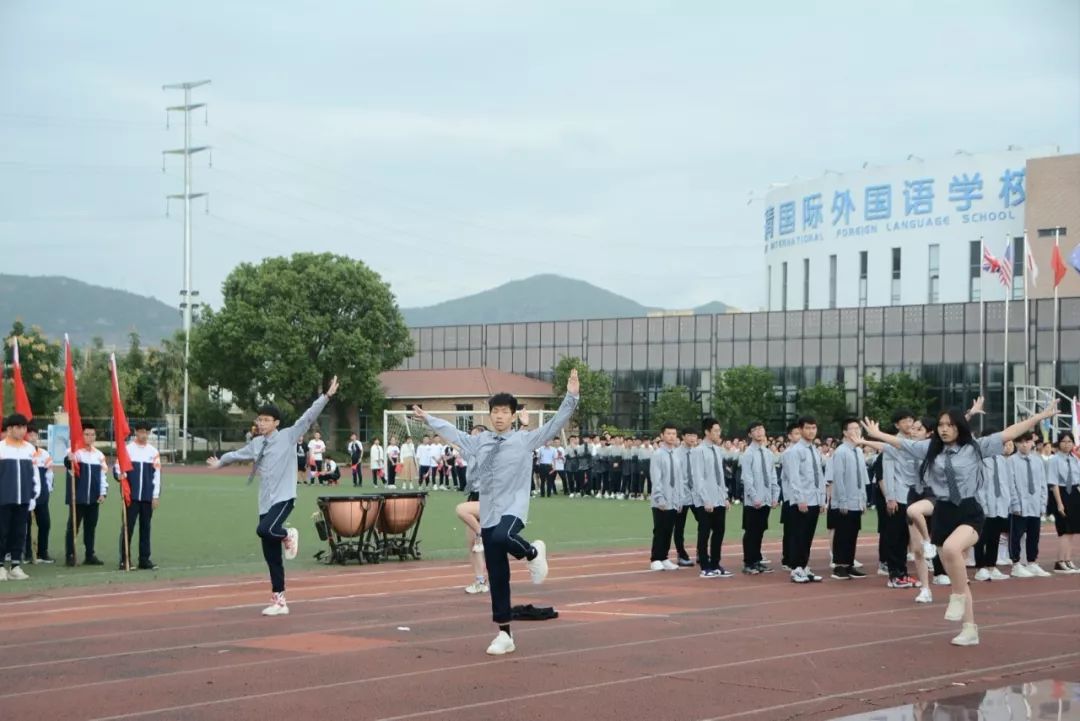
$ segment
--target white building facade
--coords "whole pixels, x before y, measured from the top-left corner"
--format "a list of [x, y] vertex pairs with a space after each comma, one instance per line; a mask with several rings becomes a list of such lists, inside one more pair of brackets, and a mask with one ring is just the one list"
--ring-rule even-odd
[[1007, 291], [997, 279], [981, 273], [984, 247], [999, 260], [1011, 252], [1015, 275], [1011, 297], [1022, 297], [1024, 214], [1026, 197], [1025, 166], [1027, 159], [1057, 154], [1054, 147], [986, 154], [962, 154], [931, 161], [916, 159], [888, 167], [869, 167], [851, 173], [831, 173], [811, 181], [794, 183], [771, 190], [765, 198], [763, 225], [768, 310], [773, 311], [1004, 300]]

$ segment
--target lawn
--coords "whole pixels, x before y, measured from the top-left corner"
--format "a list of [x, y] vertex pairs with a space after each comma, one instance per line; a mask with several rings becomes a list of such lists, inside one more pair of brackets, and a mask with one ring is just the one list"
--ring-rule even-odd
[[[0, 593], [24, 592], [58, 587], [139, 582], [154, 578], [169, 579], [266, 572], [255, 531], [257, 519], [256, 487], [245, 485], [243, 475], [167, 474], [160, 506], [153, 518], [153, 557], [159, 571], [117, 572], [120, 509], [115, 492], [104, 506], [98, 526], [97, 553], [106, 566], [67, 568], [62, 562], [52, 565], [26, 565], [30, 581], [0, 583]], [[647, 502], [557, 497], [533, 499], [526, 538], [543, 538], [552, 551], [578, 551], [592, 548], [647, 547], [651, 533], [651, 516]], [[420, 531], [424, 559], [463, 559], [463, 525], [454, 514], [454, 506], [464, 498], [460, 493], [430, 492]], [[301, 531], [301, 554], [287, 565], [288, 569], [318, 569], [323, 565], [312, 556], [326, 546], [315, 533], [312, 517], [318, 495], [354, 495], [356, 490], [349, 482], [339, 487], [301, 486], [290, 522]], [[66, 511], [58, 491], [50, 505], [53, 519], [49, 554], [62, 561]], [[741, 511], [735, 507], [729, 513], [727, 542], [737, 541], [741, 535]], [[686, 543], [692, 546], [697, 524], [689, 518]], [[864, 533], [875, 533], [873, 513], [864, 520]], [[778, 514], [774, 512], [769, 536], [778, 536]], [[818, 531], [824, 533], [823, 519]]]

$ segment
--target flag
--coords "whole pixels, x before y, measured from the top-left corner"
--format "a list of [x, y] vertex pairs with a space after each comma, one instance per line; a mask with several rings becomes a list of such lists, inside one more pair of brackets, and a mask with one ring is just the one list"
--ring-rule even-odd
[[1072, 400], [1072, 431], [1074, 439], [1080, 436], [1080, 401], [1074, 396]]
[[1066, 275], [1066, 267], [1062, 258], [1059, 245], [1055, 242], [1051, 259], [1051, 266], [1054, 278], [1054, 289], [1058, 286]]
[[15, 335], [13, 350], [13, 379], [15, 412], [24, 416], [30, 421], [33, 417], [32, 410], [22, 378], [18, 337]]
[[1029, 280], [1030, 287], [1034, 287], [1037, 283], [1039, 272], [1030, 244], [1025, 244], [1026, 268], [1027, 277]]
[[[70, 343], [67, 334], [65, 334], [65, 373], [64, 408], [68, 415], [71, 449], [73, 454], [84, 447], [83, 433], [79, 408]], [[73, 474], [78, 475], [78, 464], [74, 463], [72, 467]]]
[[983, 246], [983, 263], [982, 268], [984, 272], [994, 275], [995, 274], [1000, 274], [1001, 268], [1001, 264], [999, 260], [992, 255], [985, 243]]
[[1013, 259], [1012, 242], [1009, 238], [1006, 245], [1005, 251], [1000, 261], [1000, 266], [999, 279], [1002, 285], [1007, 289], [1011, 289], [1013, 280]]
[[131, 492], [127, 474], [133, 467], [126, 445], [127, 438], [130, 434], [130, 429], [121, 400], [115, 354], [111, 354], [110, 359], [114, 436], [117, 461], [120, 471], [120, 484], [125, 506], [131, 506]]

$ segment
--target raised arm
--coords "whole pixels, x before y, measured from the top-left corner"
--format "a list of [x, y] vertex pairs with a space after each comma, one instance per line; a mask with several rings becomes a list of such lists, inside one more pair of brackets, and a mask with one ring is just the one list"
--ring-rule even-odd
[[442, 419], [432, 415], [416, 404], [412, 408], [413, 415], [423, 422], [437, 434], [451, 444], [459, 446], [463, 453], [474, 454], [476, 449], [477, 437], [461, 431], [454, 425]]
[[555, 416], [549, 421], [535, 431], [528, 432], [529, 446], [534, 449], [538, 448], [555, 437], [564, 426], [568, 423], [577, 407], [579, 401], [580, 383], [577, 368], [571, 370], [567, 381], [566, 394]]
[[877, 440], [892, 446], [897, 449], [903, 449], [902, 439], [897, 436], [886, 433], [882, 431], [878, 422], [868, 418], [864, 418], [861, 424], [863, 428], [871, 439]]
[[260, 438], [257, 437], [243, 447], [234, 451], [223, 454], [220, 458], [210, 456], [206, 462], [208, 467], [213, 470], [235, 463], [251, 461], [255, 460], [257, 456], [255, 445]]
[[1006, 428], [1001, 433], [1003, 443], [1014, 440], [1019, 436], [1032, 430], [1044, 419], [1053, 417], [1057, 412], [1056, 402], [1053, 402], [1039, 413], [1023, 421], [1018, 422]]
[[325, 408], [330, 398], [338, 391], [338, 378], [334, 375], [327, 389], [297, 421], [284, 431], [291, 442], [295, 444], [299, 441]]

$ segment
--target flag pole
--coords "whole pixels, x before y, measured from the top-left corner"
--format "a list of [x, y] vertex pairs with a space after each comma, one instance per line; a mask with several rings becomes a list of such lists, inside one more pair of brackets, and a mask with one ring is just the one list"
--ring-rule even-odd
[[[1003, 343], [1003, 427], [1009, 426], [1008, 398], [1009, 375], [1009, 355], [1008, 351], [1009, 329], [1009, 305], [1012, 292], [1012, 277], [1006, 287], [1004, 312]], [[1006, 252], [1013, 256], [1010, 236], [1007, 234]], [[1013, 258], [1004, 258], [1003, 262], [1012, 263]]]
[[[1055, 278], [1053, 297], [1053, 322], [1052, 345], [1052, 362], [1051, 385], [1053, 388], [1057, 388], [1058, 378], [1057, 374], [1058, 354], [1058, 332], [1059, 314], [1058, 285], [1056, 277]], [[1059, 238], [1060, 228], [1055, 228], [1055, 249], [1059, 254]]]
[[[131, 539], [128, 530], [127, 505], [124, 496], [122, 487], [120, 494], [121, 519], [122, 523], [121, 533], [124, 543], [124, 571], [131, 571], [130, 544]], [[116, 462], [119, 464], [119, 457]]]
[[[979, 340], [980, 352], [979, 375], [979, 395], [985, 397], [985, 374], [986, 348], [984, 335], [985, 329], [985, 308], [982, 257], [980, 257], [979, 274], [978, 280], [979, 300]], [[982, 236], [980, 236], [980, 256], [985, 253], [985, 244]]]
[[1024, 384], [1028, 385], [1032, 384], [1029, 363], [1031, 353], [1030, 340], [1030, 313], [1029, 288], [1031, 269], [1028, 265], [1027, 258], [1031, 251], [1028, 245], [1028, 238], [1027, 231], [1025, 228], [1024, 233], [1024, 257], [1021, 262], [1024, 264], [1024, 281], [1023, 285], [1024, 291]]

